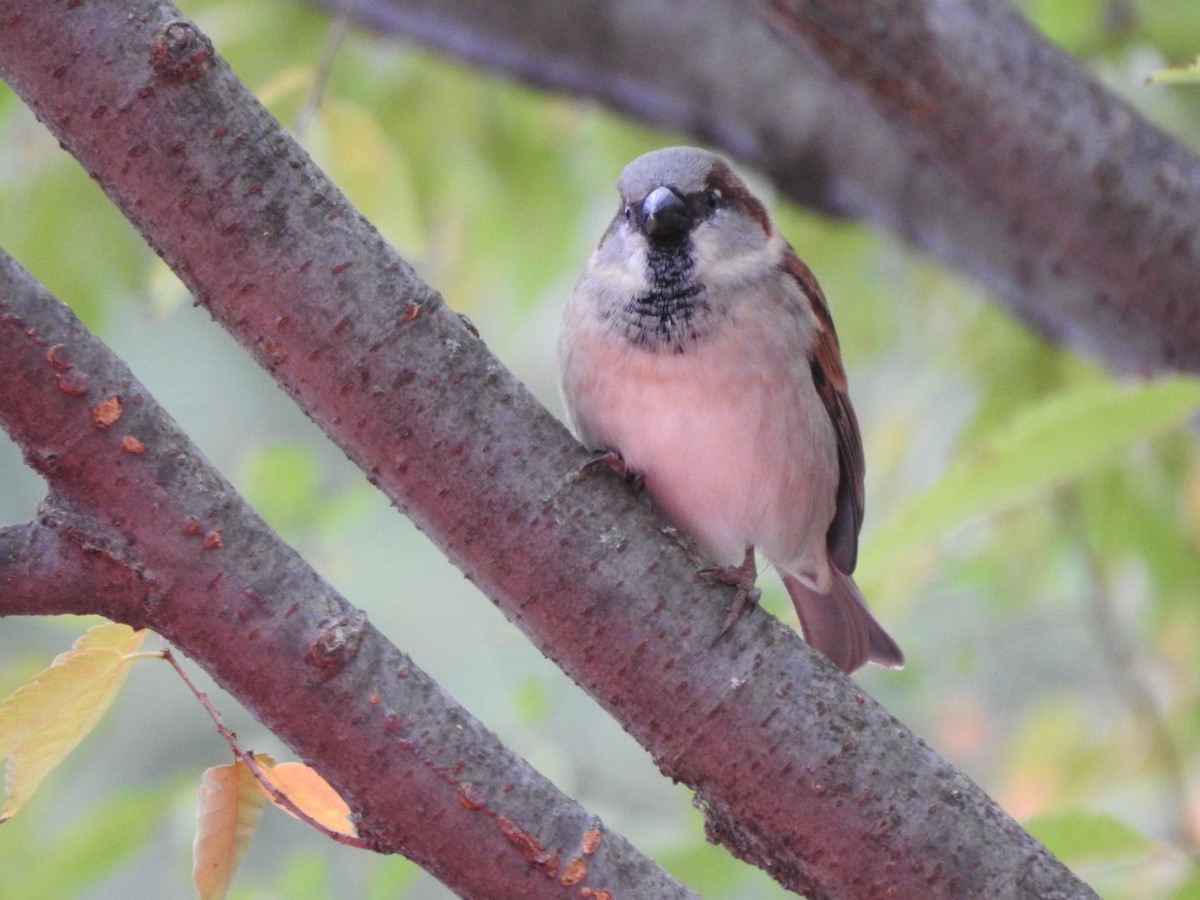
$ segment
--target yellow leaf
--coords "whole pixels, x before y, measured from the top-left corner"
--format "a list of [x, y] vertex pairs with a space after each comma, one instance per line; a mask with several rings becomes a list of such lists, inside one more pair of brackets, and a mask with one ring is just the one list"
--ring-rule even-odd
[[364, 107], [343, 99], [328, 98], [320, 107], [308, 136], [307, 148], [314, 159], [389, 241], [393, 242], [411, 256], [421, 256], [425, 249], [425, 229], [415, 180], [409, 160], [372, 113]]
[[278, 71], [256, 90], [258, 98], [262, 104], [277, 112], [275, 108], [282, 100], [291, 97], [302, 97], [312, 88], [314, 73], [311, 67], [301, 66], [294, 66]]
[[[352, 836], [356, 835], [356, 830], [349, 817], [350, 809], [337, 793], [316, 771], [301, 763], [287, 762], [271, 767], [263, 767], [263, 772], [274, 787], [283, 793], [303, 812], [328, 829]], [[292, 815], [290, 810], [276, 802], [278, 807]], [[268, 799], [275, 800], [268, 795]]]
[[202, 900], [220, 900], [225, 897], [237, 868], [261, 817], [266, 801], [250, 768], [240, 759], [232, 764], [214, 767], [204, 772], [198, 794], [198, 818], [193, 853], [193, 882]]
[[92, 627], [75, 642], [71, 651], [58, 657], [66, 656], [73, 652], [81, 650], [108, 648], [123, 654], [136, 652], [149, 633], [146, 629], [135, 630], [126, 625], [110, 621]]
[[125, 655], [137, 649], [146, 634], [115, 623], [107, 623], [91, 629], [75, 643], [73, 649], [56, 657], [51, 666], [9, 696], [0, 707], [0, 759], [7, 759], [5, 774], [5, 803], [0, 812], [0, 823], [12, 817], [32, 795], [40, 784], [85, 737], [111, 705], [124, 682], [131, 662]]

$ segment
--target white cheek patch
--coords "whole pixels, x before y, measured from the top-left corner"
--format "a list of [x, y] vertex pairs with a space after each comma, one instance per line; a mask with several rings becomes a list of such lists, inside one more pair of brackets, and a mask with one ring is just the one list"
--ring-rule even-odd
[[594, 253], [587, 270], [590, 280], [608, 294], [622, 294], [629, 297], [645, 293], [649, 287], [646, 275], [648, 270], [646, 241], [641, 235], [623, 226], [616, 229], [601, 244]]
[[734, 233], [730, 228], [718, 228], [706, 222], [695, 229], [692, 236], [697, 279], [712, 293], [760, 279], [773, 270], [783, 256], [785, 244], [781, 235], [777, 231], [764, 240], [760, 229], [757, 234], [750, 229], [758, 229], [757, 223], [746, 222], [749, 228], [741, 234]]

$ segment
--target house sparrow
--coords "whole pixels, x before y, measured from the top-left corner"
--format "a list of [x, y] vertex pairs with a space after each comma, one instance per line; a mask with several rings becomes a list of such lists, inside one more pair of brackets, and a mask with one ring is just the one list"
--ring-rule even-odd
[[903, 652], [873, 617], [852, 579], [864, 504], [864, 458], [832, 320], [817, 280], [773, 225], [765, 208], [724, 161], [700, 148], [680, 147], [649, 152], [630, 163], [619, 178], [620, 208], [585, 268], [565, 310], [558, 346], [562, 392], [579, 440], [642, 482], [653, 501], [718, 567], [707, 572], [740, 587], [726, 629], [747, 602], [757, 600], [755, 548], [781, 573], [807, 640], [844, 671], [851, 672], [870, 660], [892, 668], [904, 665]]

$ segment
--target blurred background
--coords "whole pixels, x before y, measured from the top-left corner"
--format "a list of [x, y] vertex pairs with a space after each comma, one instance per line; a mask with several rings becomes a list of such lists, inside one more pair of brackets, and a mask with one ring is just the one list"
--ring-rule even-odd
[[[1171, 400], [1148, 394], [1146, 421], [1130, 425], [1110, 376], [1090, 362], [1047, 346], [997, 309], [979, 288], [925, 262], [890, 237], [774, 203], [777, 222], [822, 281], [837, 323], [866, 446], [868, 495], [859, 584], [910, 660], [902, 673], [868, 669], [856, 676], [865, 689], [985, 789], [1107, 898], [1200, 898], [1200, 445]], [[29, 111], [0, 84], [0, 243], [95, 330], [282, 536], [454, 697], [567, 792], [708, 898], [784, 897], [769, 878], [707, 843], [688, 791], [663, 780], [642, 748], [525, 640], [343, 457], [191, 298]], [[634, 155], [688, 138], [629, 125], [595, 107], [502, 83], [402, 44], [349, 30], [316, 106], [312, 91], [333, 30], [327, 16], [286, 0], [186, 0], [180, 4], [275, 115], [294, 130], [320, 165], [548, 407], [562, 415], [552, 364], [559, 312], [576, 276], [615, 208], [614, 178]], [[228, 745], [167, 665], [139, 662], [112, 712], [16, 818], [0, 828], [0, 898], [188, 897], [196, 791], [203, 768], [229, 762]], [[1200, 52], [1200, 5], [1190, 0], [1026, 0], [1025, 12], [1115, 91], [1183, 142], [1200, 149], [1200, 87], [1147, 86], [1148, 74]], [[234, 888], [234, 898], [447, 898], [450, 892], [409, 862], [336, 846], [283, 815], [268, 811]], [[25, 682], [76, 639], [92, 620], [7, 618], [0, 622], [0, 698]], [[30, 518], [44, 488], [0, 433], [0, 525]], [[286, 760], [288, 749], [196, 671], [244, 745]], [[794, 615], [774, 576], [764, 576], [765, 606], [791, 624]], [[1061, 457], [1049, 477], [1039, 462], [1052, 447]], [[761, 197], [772, 191], [749, 173]]]

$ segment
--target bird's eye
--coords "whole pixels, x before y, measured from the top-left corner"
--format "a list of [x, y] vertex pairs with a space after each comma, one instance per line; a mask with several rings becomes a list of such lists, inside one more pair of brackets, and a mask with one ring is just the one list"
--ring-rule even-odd
[[631, 221], [633, 216], [633, 211], [632, 206], [626, 205], [624, 208], [624, 216], [627, 221]]
[[704, 195], [704, 200], [707, 207], [711, 210], [717, 209], [722, 198], [720, 192], [716, 190], [707, 190]]

